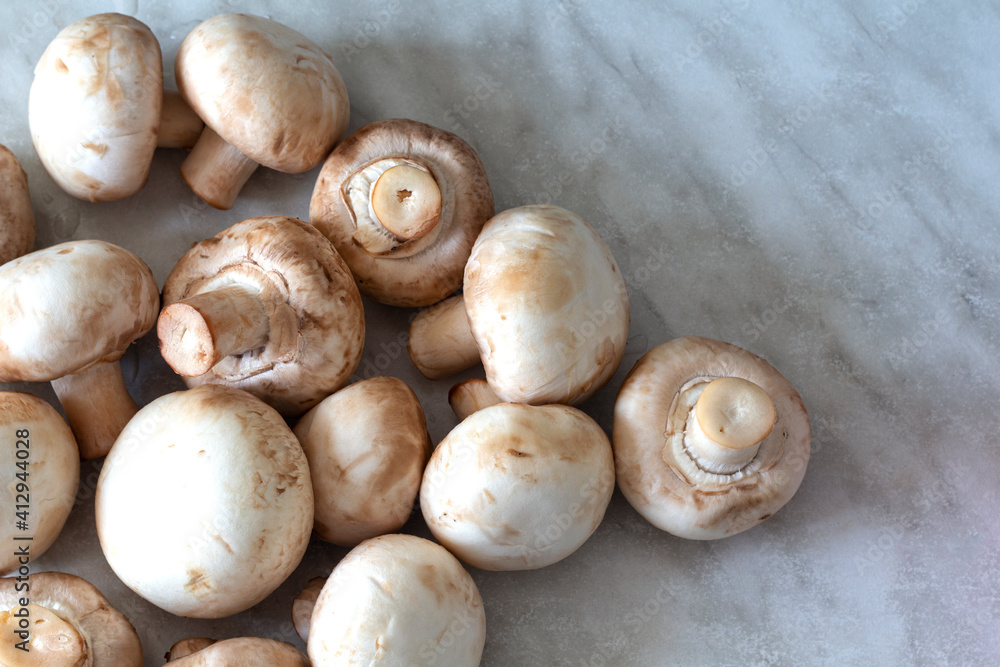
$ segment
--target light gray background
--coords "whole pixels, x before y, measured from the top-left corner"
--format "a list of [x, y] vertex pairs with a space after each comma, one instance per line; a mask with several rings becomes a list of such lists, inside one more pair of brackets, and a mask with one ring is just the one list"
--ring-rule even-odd
[[[321, 2], [268, 3], [256, 0], [2, 3], [0, 140], [16, 152], [29, 176], [41, 247], [70, 239], [103, 238], [135, 250], [151, 265], [160, 284], [188, 245], [254, 214], [306, 216], [317, 169], [297, 177], [260, 169], [230, 212], [210, 210], [183, 185], [177, 170], [184, 152], [160, 151], [145, 189], [127, 201], [95, 205], [74, 200], [55, 187], [32, 150], [25, 111], [33, 66], [56, 31], [84, 15], [115, 10], [135, 15], [155, 30], [169, 71], [179, 42], [201, 19], [230, 10], [268, 15], [303, 32], [332, 54], [351, 92], [351, 129], [381, 118], [410, 117], [455, 131], [477, 148], [491, 177], [498, 209], [551, 200], [591, 221], [608, 242], [629, 282], [633, 329], [624, 364], [610, 384], [583, 407], [610, 432], [614, 395], [628, 369], [648, 348], [679, 335], [705, 335], [747, 347], [772, 362], [800, 391], [810, 412], [814, 433], [812, 459], [801, 489], [785, 509], [756, 529], [723, 541], [698, 544], [653, 529], [616, 493], [603, 525], [579, 553], [553, 567], [528, 573], [474, 573], [489, 616], [485, 665], [840, 664], [988, 664], [1000, 654], [1000, 512], [998, 289], [1000, 182], [1000, 7], [997, 2], [905, 0], [809, 3], [659, 2]], [[309, 578], [328, 573], [346, 550], [315, 542], [292, 579], [258, 608], [219, 622], [178, 619], [149, 606], [118, 582], [102, 558], [93, 525], [92, 496], [98, 465], [85, 465], [79, 503], [59, 541], [33, 567], [76, 572], [97, 584], [139, 629], [150, 665], [179, 637], [260, 634], [296, 642], [287, 618], [292, 596]], [[455, 424], [445, 401], [448, 384], [420, 379], [397, 343], [411, 313], [366, 302], [369, 332], [361, 376], [381, 371], [402, 377], [419, 392], [436, 442]], [[149, 336], [124, 358], [129, 384], [141, 404], [182, 386], [157, 355]], [[49, 387], [18, 385], [51, 400]], [[427, 534], [418, 519], [407, 530]]]

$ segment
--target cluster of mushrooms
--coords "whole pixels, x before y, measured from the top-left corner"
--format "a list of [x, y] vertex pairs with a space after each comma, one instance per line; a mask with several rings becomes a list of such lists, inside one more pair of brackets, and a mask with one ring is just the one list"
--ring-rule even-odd
[[[272, 593], [299, 565], [311, 536], [352, 549], [325, 580], [311, 582], [290, 611], [309, 652], [266, 638], [186, 639], [168, 651], [171, 665], [479, 664], [486, 636], [484, 602], [463, 564], [486, 570], [539, 569], [572, 555], [600, 525], [615, 487], [654, 526], [687, 539], [716, 539], [743, 531], [770, 517], [795, 494], [808, 462], [810, 430], [806, 409], [792, 385], [763, 359], [733, 345], [693, 336], [663, 343], [640, 358], [617, 395], [612, 438], [577, 406], [608, 382], [623, 359], [630, 319], [626, 283], [606, 244], [583, 218], [555, 206], [522, 206], [496, 214], [485, 168], [473, 148], [454, 134], [412, 120], [375, 121], [340, 142], [348, 126], [348, 93], [330, 57], [304, 36], [271, 20], [245, 15], [219, 15], [198, 25], [181, 43], [175, 64], [179, 93], [163, 92], [161, 51], [149, 28], [131, 17], [105, 13], [78, 21], [58, 33], [37, 64], [29, 109], [32, 140], [46, 170], [67, 193], [95, 202], [128, 197], [144, 185], [156, 146], [191, 148], [180, 173], [197, 195], [216, 208], [229, 208], [257, 166], [298, 173], [323, 163], [306, 221], [278, 216], [251, 218], [191, 247], [160, 289], [141, 257], [100, 240], [73, 241], [33, 252], [34, 226], [25, 175], [9, 150], [0, 156], [0, 382], [52, 382], [68, 421], [41, 399], [20, 392], [0, 392], [0, 496], [14, 504], [16, 433], [29, 431], [32, 439], [33, 554], [37, 557], [56, 540], [74, 502], [81, 460], [105, 457], [96, 492], [96, 524], [102, 552], [118, 577], [140, 597], [179, 617], [219, 618], [247, 610]], [[142, 665], [142, 649], [133, 626], [90, 584], [68, 573], [33, 574], [27, 607], [12, 578], [0, 579], [0, 663], [7, 665]], [[376, 377], [344, 387], [360, 361], [366, 331], [361, 294], [392, 306], [422, 308], [408, 332], [411, 361], [429, 379], [442, 379], [481, 362], [486, 378], [456, 385], [448, 396], [460, 424], [434, 448], [417, 395], [397, 378]], [[127, 391], [118, 362], [127, 348], [155, 326], [163, 358], [189, 386], [139, 408]], [[17, 573], [12, 528], [0, 520], [0, 574]], [[416, 503], [436, 541], [398, 534]], [[31, 653], [19, 652], [10, 639], [31, 617]]]

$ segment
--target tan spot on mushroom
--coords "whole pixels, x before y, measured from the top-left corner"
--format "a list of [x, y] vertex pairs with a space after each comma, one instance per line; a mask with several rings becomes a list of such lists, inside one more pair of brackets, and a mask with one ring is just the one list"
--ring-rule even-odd
[[88, 142], [82, 144], [83, 147], [102, 156], [107, 152], [108, 148], [107, 144], [101, 144]]
[[213, 590], [211, 583], [208, 576], [204, 571], [198, 570], [187, 570], [188, 582], [184, 585], [184, 589], [189, 593], [196, 596], [200, 596], [205, 595]]

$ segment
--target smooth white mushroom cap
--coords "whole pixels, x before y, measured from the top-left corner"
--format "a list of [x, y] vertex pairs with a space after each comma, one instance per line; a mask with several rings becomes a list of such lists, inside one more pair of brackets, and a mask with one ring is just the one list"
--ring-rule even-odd
[[[49, 548], [59, 535], [73, 507], [79, 482], [80, 458], [76, 442], [68, 426], [56, 410], [44, 401], [29, 394], [17, 392], [0, 392], [0, 496], [3, 507], [12, 509], [21, 502], [17, 498], [19, 482], [24, 482], [32, 499], [27, 530], [17, 530], [13, 518], [0, 523], [0, 575], [15, 571], [19, 565], [17, 551], [25, 542], [15, 542], [15, 537], [31, 536], [30, 550], [32, 558], [38, 558]], [[27, 473], [26, 477], [18, 478], [18, 473]], [[23, 449], [23, 458], [16, 453]], [[22, 468], [18, 463], [28, 462]], [[22, 437], [19, 432], [28, 434]]]
[[590, 537], [602, 520], [614, 488], [614, 464], [611, 446], [601, 427], [581, 411], [562, 405], [534, 406], [507, 403], [487, 407], [466, 418], [439, 444], [426, 468], [419, 498], [424, 518], [435, 538], [463, 561], [478, 568], [490, 570], [520, 570], [544, 567], [571, 555]]
[[315, 607], [309, 633], [308, 653], [314, 667], [373, 664], [405, 667], [417, 663], [473, 667], [479, 664], [485, 643], [486, 621], [482, 598], [471, 576], [446, 549], [425, 539], [408, 535], [388, 535], [366, 541], [351, 551], [337, 566], [325, 584]]
[[0, 145], [0, 265], [31, 251], [35, 241], [35, 222], [30, 200], [26, 175], [15, 155], [6, 146]]
[[271, 639], [252, 637], [240, 637], [211, 643], [206, 647], [179, 658], [170, 661], [166, 664], [175, 667], [310, 667], [309, 662], [305, 655], [289, 644]]
[[307, 461], [296, 438], [277, 412], [246, 392], [215, 385], [207, 385], [159, 398], [141, 410], [126, 427], [107, 456], [97, 485], [96, 520], [101, 547], [110, 565], [123, 582], [148, 601], [176, 615], [203, 618], [221, 618], [252, 607], [276, 589], [298, 565], [308, 545], [313, 520], [313, 497]]
[[128, 197], [145, 185], [157, 141], [162, 103], [162, 62], [159, 44], [148, 27], [134, 18], [117, 14], [100, 14], [79, 20], [63, 29], [48, 46], [37, 65], [29, 96], [29, 123], [35, 148], [45, 168], [60, 187], [73, 196], [90, 201], [108, 201]]
[[464, 274], [464, 297], [471, 330], [477, 342], [489, 384], [495, 393], [505, 401], [536, 404], [559, 403], [572, 405], [583, 401], [610, 379], [623, 358], [629, 327], [629, 306], [625, 283], [614, 259], [603, 240], [585, 221], [567, 210], [552, 206], [522, 206], [498, 214], [485, 225], [473, 248]]
[[[810, 425], [803, 401], [792, 385], [765, 360], [739, 347], [705, 338], [689, 337], [669, 341], [652, 349], [638, 361], [621, 388], [615, 405], [613, 439], [618, 483], [625, 497], [640, 514], [658, 528], [687, 539], [716, 539], [739, 533], [764, 521], [784, 506], [797, 490], [805, 474], [810, 452]], [[777, 419], [748, 464], [735, 472], [727, 474], [711, 473], [690, 456], [686, 435], [700, 394], [712, 379], [734, 377], [750, 381], [765, 391], [773, 403]]]

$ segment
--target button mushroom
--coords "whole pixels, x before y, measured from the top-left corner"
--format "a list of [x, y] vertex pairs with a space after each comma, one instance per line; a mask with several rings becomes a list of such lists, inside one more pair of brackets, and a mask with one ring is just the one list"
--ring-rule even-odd
[[201, 637], [183, 639], [176, 642], [172, 645], [170, 650], [165, 657], [168, 662], [180, 659], [216, 643], [215, 639]]
[[310, 221], [332, 241], [350, 267], [362, 291], [383, 303], [396, 306], [421, 307], [441, 301], [461, 287], [463, 270], [475, 240], [484, 224], [494, 213], [493, 198], [485, 169], [473, 148], [455, 134], [415, 121], [395, 118], [366, 125], [345, 140], [327, 158], [316, 185], [310, 207]]
[[408, 535], [388, 535], [366, 541], [356, 547], [338, 564], [322, 589], [314, 611], [309, 633], [308, 654], [314, 667], [381, 664], [392, 665], [409, 665], [415, 662], [473, 667], [479, 664], [485, 641], [485, 612], [480, 594], [472, 578], [446, 549], [425, 539]]
[[192, 386], [208, 383], [225, 384], [251, 392], [289, 417], [298, 416], [343, 385], [358, 366], [363, 348], [365, 327], [361, 298], [349, 270], [328, 240], [311, 225], [287, 217], [263, 217], [246, 220], [195, 246], [183, 256], [166, 280], [163, 291], [164, 307], [156, 327], [164, 360]]
[[16, 518], [24, 521], [23, 528], [11, 520], [0, 522], [0, 575], [13, 571], [21, 564], [22, 548], [30, 548], [31, 559], [38, 558], [51, 546], [61, 531], [73, 507], [79, 482], [80, 462], [77, 446], [71, 431], [62, 418], [48, 403], [29, 394], [17, 392], [0, 392], [0, 497], [4, 498], [2, 506], [16, 513]]
[[485, 570], [518, 570], [542, 568], [569, 556], [585, 542], [601, 523], [614, 488], [614, 464], [611, 446], [602, 429], [589, 417], [575, 408], [559, 405], [535, 406], [505, 403], [486, 407], [465, 418], [436, 448], [424, 473], [420, 494], [420, 505], [427, 524], [436, 539], [464, 562]]
[[166, 664], [175, 667], [227, 667], [231, 666], [248, 667], [310, 667], [306, 656], [289, 644], [271, 639], [251, 637], [240, 637], [211, 643], [205, 647], [180, 657], [173, 658]]
[[0, 580], [0, 665], [15, 667], [141, 667], [143, 663], [142, 649], [139, 637], [128, 619], [113, 607], [98, 589], [82, 578], [70, 574], [45, 572], [30, 575], [30, 588], [25, 587], [27, 578], [13, 577]]
[[304, 642], [308, 642], [309, 630], [315, 606], [326, 580], [325, 578], [317, 577], [310, 580], [305, 588], [295, 597], [292, 607], [292, 622], [297, 634]]
[[206, 385], [159, 398], [141, 410], [122, 433], [103, 465], [96, 490], [96, 525], [101, 547], [112, 569], [133, 591], [171, 614], [200, 618], [220, 618], [248, 609], [268, 596], [292, 573], [306, 551], [313, 522], [313, 497], [307, 461], [296, 438], [277, 412], [246, 392], [217, 385]]
[[295, 30], [274, 21], [244, 14], [227, 14], [210, 18], [193, 29], [180, 44], [175, 65], [176, 82], [185, 100], [207, 124], [190, 155], [181, 166], [181, 174], [193, 191], [215, 208], [230, 209], [240, 191], [259, 164], [285, 173], [305, 172], [321, 162], [348, 127], [349, 101], [343, 81], [331, 58], [322, 49]]
[[411, 325], [409, 351], [415, 365], [427, 378], [440, 380], [482, 359], [490, 387], [503, 400], [513, 402], [579, 404], [598, 389], [613, 375], [623, 357], [629, 326], [628, 298], [624, 280], [607, 246], [586, 222], [567, 210], [552, 206], [525, 206], [499, 213], [485, 225], [473, 248], [464, 272], [464, 296], [450, 298], [420, 313]]
[[6, 146], [0, 145], [0, 265], [31, 251], [35, 241], [35, 222], [30, 200], [26, 175], [16, 157]]
[[96, 202], [116, 200], [131, 196], [146, 184], [155, 147], [191, 147], [204, 125], [176, 93], [164, 93], [161, 52], [156, 38], [146, 25], [131, 17], [111, 13], [86, 17], [64, 28], [49, 45], [36, 66], [29, 97], [29, 123], [35, 148], [46, 170], [63, 190], [78, 198]]
[[0, 267], [0, 382], [52, 382], [77, 441], [83, 459], [103, 457], [137, 408], [126, 388], [119, 361], [129, 346], [153, 327], [159, 306], [158, 289], [150, 268], [132, 252], [104, 241], [73, 241], [30, 253]]
[[620, 390], [615, 407], [613, 433], [618, 484], [627, 500], [652, 524], [675, 535], [691, 539], [716, 539], [745, 531], [770, 517], [790, 500], [804, 477], [810, 449], [810, 427], [807, 412], [797, 391], [776, 369], [759, 357], [733, 345], [704, 338], [688, 337], [661, 344], [640, 358]]
[[353, 384], [328, 397], [306, 414], [294, 429], [309, 462], [316, 504], [314, 532], [322, 539], [343, 546], [354, 546], [366, 539], [398, 530], [405, 524], [412, 512], [426, 462], [432, 448], [420, 403], [413, 391], [401, 380], [389, 377], [376, 377]]

